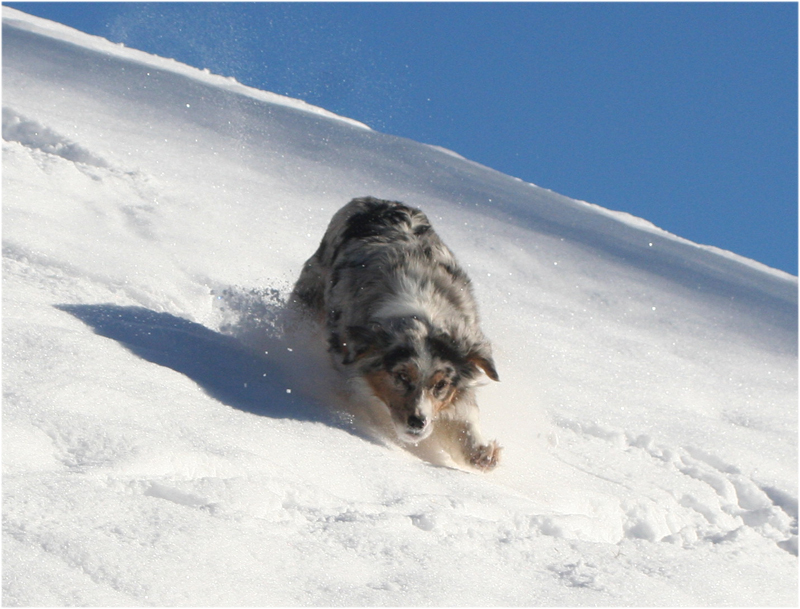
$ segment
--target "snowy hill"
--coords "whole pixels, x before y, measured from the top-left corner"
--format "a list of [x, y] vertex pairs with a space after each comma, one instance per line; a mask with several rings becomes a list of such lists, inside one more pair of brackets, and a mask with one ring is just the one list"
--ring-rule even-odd
[[[797, 279], [731, 254], [690, 243], [638, 219], [566, 198], [427, 145], [381, 134], [344, 117], [3, 8], [3, 604], [15, 605], [797, 605]], [[471, 275], [502, 381], [479, 389], [483, 430], [506, 447], [501, 467], [486, 475], [454, 469], [432, 445], [410, 452], [391, 444], [344, 404], [320, 347], [303, 330], [283, 332], [281, 303], [335, 211], [352, 198], [367, 194], [421, 206]]]

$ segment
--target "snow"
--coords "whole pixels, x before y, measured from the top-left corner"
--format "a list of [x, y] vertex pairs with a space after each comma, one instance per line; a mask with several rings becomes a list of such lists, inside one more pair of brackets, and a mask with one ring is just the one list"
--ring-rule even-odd
[[[732, 254], [690, 243], [639, 220], [558, 195], [430, 146], [373, 131], [319, 109], [3, 8], [3, 602], [7, 605], [673, 605], [797, 605], [797, 279]], [[502, 381], [479, 389], [483, 432], [505, 446], [502, 465], [489, 475], [460, 470], [432, 444], [408, 451], [385, 439], [364, 413], [350, 409], [313, 330], [288, 324], [282, 301], [335, 211], [352, 198], [368, 194], [421, 206], [471, 275]]]

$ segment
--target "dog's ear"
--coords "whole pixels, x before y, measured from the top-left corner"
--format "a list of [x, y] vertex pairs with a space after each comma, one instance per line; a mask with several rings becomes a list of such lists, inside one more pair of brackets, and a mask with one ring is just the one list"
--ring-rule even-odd
[[347, 352], [344, 363], [347, 364], [359, 359], [373, 350], [383, 348], [388, 342], [389, 338], [388, 334], [378, 322], [372, 322], [366, 325], [350, 326], [347, 327], [347, 333], [349, 341]]
[[472, 365], [483, 370], [488, 377], [494, 381], [499, 381], [499, 376], [496, 370], [494, 362], [488, 345], [483, 344], [479, 344], [470, 351], [467, 357], [467, 361]]
[[444, 331], [438, 331], [429, 338], [429, 345], [436, 355], [452, 362], [465, 362], [473, 370], [469, 372], [475, 372], [479, 369], [484, 371], [489, 378], [495, 381], [500, 381], [491, 353], [491, 348], [488, 342], [479, 342], [470, 347], [463, 343], [457, 343], [451, 335]]

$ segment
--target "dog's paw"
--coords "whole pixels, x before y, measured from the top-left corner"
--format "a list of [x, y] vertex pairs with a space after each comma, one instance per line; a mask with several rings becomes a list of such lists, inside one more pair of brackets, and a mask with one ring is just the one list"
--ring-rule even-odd
[[479, 446], [474, 450], [470, 456], [470, 464], [477, 469], [487, 472], [493, 470], [499, 463], [502, 447], [498, 445], [496, 441], [492, 441], [487, 444]]

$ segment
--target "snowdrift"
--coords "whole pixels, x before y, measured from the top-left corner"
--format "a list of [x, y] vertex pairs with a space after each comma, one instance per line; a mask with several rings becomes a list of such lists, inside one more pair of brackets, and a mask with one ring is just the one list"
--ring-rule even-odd
[[[797, 278], [671, 235], [642, 220], [558, 195], [430, 146], [376, 132], [344, 117], [3, 8], [3, 602], [7, 605], [788, 605], [797, 604]], [[502, 380], [479, 390], [484, 432], [505, 446], [504, 463], [485, 476], [454, 468], [432, 445], [406, 451], [384, 438], [346, 404], [313, 330], [287, 328], [282, 301], [336, 209], [357, 195], [400, 200], [422, 208], [471, 275]]]

